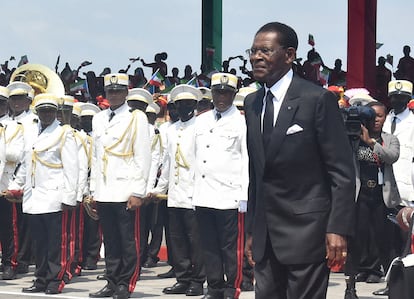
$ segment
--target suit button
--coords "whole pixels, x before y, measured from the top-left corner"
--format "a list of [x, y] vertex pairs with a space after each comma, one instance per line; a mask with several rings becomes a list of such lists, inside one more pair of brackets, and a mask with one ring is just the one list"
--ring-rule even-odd
[[205, 178], [205, 175], [202, 175], [202, 178]]
[[211, 146], [208, 145], [205, 147], [209, 148]]
[[204, 160], [203, 163], [206, 163], [206, 160]]
[[213, 129], [212, 130], [211, 128], [210, 133], [213, 133]]

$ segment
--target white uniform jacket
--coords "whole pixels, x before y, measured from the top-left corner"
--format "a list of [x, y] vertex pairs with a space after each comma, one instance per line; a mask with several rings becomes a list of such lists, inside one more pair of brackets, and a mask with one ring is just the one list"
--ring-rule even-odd
[[82, 202], [84, 194], [85, 196], [88, 192], [88, 173], [90, 168], [90, 164], [91, 146], [91, 138], [83, 131], [79, 131], [73, 128], [73, 131], [78, 148], [78, 159], [79, 169], [78, 188], [76, 198], [78, 202]]
[[165, 157], [157, 187], [152, 191], [155, 193], [166, 193], [168, 189], [168, 198], [167, 207], [193, 209], [192, 200], [194, 181], [195, 153], [194, 143], [195, 131], [195, 125], [196, 117], [194, 117], [186, 122], [178, 121], [168, 127], [167, 132]]
[[[403, 205], [408, 206], [414, 204], [414, 191], [411, 176], [411, 166], [414, 156], [414, 114], [407, 108], [401, 113], [397, 115], [398, 120], [396, 124], [396, 128], [393, 135], [397, 136], [400, 144], [400, 155], [398, 160], [393, 165], [394, 174]], [[383, 127], [383, 132], [391, 133], [391, 127], [392, 121], [395, 115], [391, 110], [387, 117]]]
[[24, 136], [23, 138], [24, 130], [23, 125], [12, 120], [7, 116], [0, 118], [0, 123], [3, 125], [5, 133], [5, 158], [6, 160], [4, 168], [3, 174], [0, 181], [0, 190], [2, 191], [8, 188], [10, 182], [13, 178], [13, 175], [16, 169], [20, 164], [23, 157], [24, 149]]
[[125, 102], [122, 106], [115, 110], [115, 115], [109, 122], [110, 109], [105, 110], [100, 112], [94, 116], [92, 121], [93, 127], [92, 137], [93, 141], [93, 152], [91, 173], [90, 188], [95, 200], [99, 202], [126, 202], [131, 195], [142, 197], [146, 195], [146, 190], [151, 158], [149, 131], [147, 117], [142, 111], [136, 110], [131, 113], [127, 104]]
[[77, 155], [77, 146], [74, 138], [72, 129], [68, 126], [60, 126], [58, 121], [56, 120], [44, 130], [39, 136], [40, 124], [33, 124], [32, 128], [26, 127], [24, 157], [22, 165], [19, 169], [25, 174], [25, 179], [23, 201], [23, 212], [30, 214], [41, 214], [61, 211], [61, 205], [64, 204], [72, 206], [76, 206], [76, 197], [79, 169]]
[[161, 161], [162, 155], [162, 141], [161, 136], [158, 129], [156, 129], [154, 125], [149, 124], [149, 134], [151, 142], [151, 165], [149, 173], [148, 180], [147, 191], [149, 192], [154, 188], [157, 178], [158, 170], [161, 164], [162, 160]]
[[222, 117], [217, 121], [215, 117], [216, 110], [208, 111], [197, 117], [195, 142], [196, 144], [196, 158], [195, 181], [193, 201], [193, 205], [196, 206], [218, 209], [238, 209], [240, 200], [247, 201], [248, 195], [248, 185], [249, 181], [248, 172], [248, 157], [246, 141], [246, 126], [244, 117], [235, 106], [231, 106], [226, 112], [222, 113]]

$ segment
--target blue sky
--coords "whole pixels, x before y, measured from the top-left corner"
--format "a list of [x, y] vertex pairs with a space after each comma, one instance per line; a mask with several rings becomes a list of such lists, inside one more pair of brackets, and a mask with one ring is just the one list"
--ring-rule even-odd
[[[25, 0], [15, 0], [2, 2], [2, 21], [4, 25], [0, 59], [2, 63], [11, 56], [15, 56], [18, 62], [21, 55], [28, 55], [29, 62], [42, 64], [54, 68], [57, 56], [61, 55], [59, 71], [63, 68], [66, 61], [75, 69], [83, 60], [91, 60], [93, 64], [81, 70], [86, 71], [92, 70], [99, 74], [107, 65], [114, 71], [124, 68], [129, 64], [128, 58], [140, 56], [148, 62], [152, 62], [155, 53], [165, 51], [169, 54], [167, 61], [169, 73], [173, 67], [178, 67], [182, 76], [185, 64], [190, 64], [194, 71], [198, 71], [201, 61], [201, 0], [163, 0], [153, 1], [131, 0], [74, 0], [70, 1], [54, 0], [29, 1]], [[223, 60], [230, 56], [245, 55], [245, 49], [250, 47], [254, 34], [261, 25], [271, 21], [280, 21], [292, 26], [297, 32], [299, 39], [298, 57], [305, 58], [310, 46], [306, 43], [309, 32], [314, 35], [316, 46], [326, 65], [333, 66], [335, 58], [341, 58], [346, 69], [347, 29], [347, 0], [284, 1], [276, 0], [223, 0]], [[383, 56], [389, 53], [394, 55], [394, 68], [402, 54], [402, 48], [406, 43], [412, 47], [414, 57], [414, 41], [412, 37], [414, 26], [412, 15], [414, 8], [414, 0], [382, 1], [378, 0], [377, 33], [377, 41], [385, 44], [376, 53]], [[141, 66], [141, 62], [134, 62], [129, 73], [136, 67]], [[239, 60], [231, 62], [231, 67], [238, 68]], [[150, 77], [150, 69], [145, 68], [146, 75]], [[16, 66], [17, 62], [9, 62], [10, 67]]]

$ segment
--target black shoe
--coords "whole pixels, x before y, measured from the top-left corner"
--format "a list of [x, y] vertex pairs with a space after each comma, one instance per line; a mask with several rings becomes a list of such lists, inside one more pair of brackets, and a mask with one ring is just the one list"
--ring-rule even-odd
[[127, 286], [121, 285], [119, 285], [116, 290], [113, 296], [113, 299], [128, 299], [130, 297], [130, 293]]
[[373, 274], [370, 274], [366, 280], [366, 283], [379, 283], [381, 281], [381, 277], [377, 275]]
[[94, 293], [89, 293], [89, 297], [94, 298], [106, 297], [110, 297], [114, 295], [115, 291], [111, 288], [110, 288], [108, 284], [100, 290]]
[[173, 285], [174, 286], [164, 288], [162, 292], [166, 294], [186, 294], [187, 289], [189, 288], [189, 284], [188, 283], [178, 282]]
[[104, 274], [99, 274], [101, 275], [97, 275], [96, 279], [99, 280], [106, 280], [106, 275]]
[[364, 272], [362, 272], [358, 273], [355, 277], [355, 282], [364, 282], [366, 281], [368, 277], [368, 273]]
[[347, 289], [346, 288], [345, 293], [344, 299], [358, 299], [358, 297], [356, 293], [356, 290], [354, 289]]
[[177, 277], [175, 275], [174, 269], [172, 267], [168, 272], [159, 274], [158, 273], [157, 277], [162, 278], [173, 278]]
[[203, 285], [200, 283], [191, 283], [187, 290], [186, 289], [186, 293], [185, 291], [186, 296], [198, 296], [203, 295]]
[[224, 297], [219, 297], [212, 295], [208, 293], [201, 298], [203, 299], [219, 299]]
[[29, 272], [29, 266], [25, 264], [18, 264], [17, 269], [16, 267], [17, 273], [18, 274], [25, 274]]
[[0, 272], [3, 272], [4, 270], [4, 264], [1, 264], [0, 267]]
[[378, 290], [373, 292], [373, 295], [384, 296], [388, 296], [389, 294], [389, 289], [387, 285], [385, 288], [381, 289]]
[[144, 263], [142, 267], [145, 268], [151, 268], [156, 267], [158, 261], [153, 260], [152, 258], [148, 258], [145, 263]]
[[45, 288], [43, 287], [44, 288], [35, 285], [34, 283], [32, 286], [25, 288], [22, 289], [22, 292], [25, 293], [34, 293], [45, 292]]
[[46, 289], [45, 292], [45, 294], [50, 295], [54, 294], [58, 294], [61, 292], [56, 289]]
[[95, 264], [91, 264], [93, 265], [86, 265], [82, 267], [82, 269], [87, 270], [95, 270], [97, 269], [97, 265]]
[[254, 291], [254, 286], [252, 282], [248, 281], [242, 281], [241, 287], [240, 285], [241, 291], [247, 292], [245, 291]]
[[5, 280], [12, 280], [16, 278], [16, 273], [17, 273], [16, 269], [14, 269], [10, 266], [5, 266], [4, 269], [2, 276], [2, 279]]

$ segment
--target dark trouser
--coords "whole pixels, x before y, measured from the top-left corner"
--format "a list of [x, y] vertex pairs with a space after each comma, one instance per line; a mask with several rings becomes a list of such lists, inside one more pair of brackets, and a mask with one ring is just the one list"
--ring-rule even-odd
[[359, 265], [361, 258], [364, 254], [365, 250], [364, 246], [373, 246], [373, 244], [368, 244], [370, 240], [375, 242], [376, 249], [380, 262], [387, 272], [391, 261], [396, 255], [392, 242], [393, 238], [394, 226], [387, 218], [389, 211], [385, 205], [382, 198], [381, 188], [375, 189], [361, 188], [356, 207], [357, 212], [356, 227], [356, 232], [354, 238], [350, 239], [349, 246], [349, 252], [345, 269], [346, 275], [355, 275], [359, 272], [362, 271], [382, 276], [378, 269], [378, 265], [375, 261], [375, 257], [371, 258], [373, 261], [369, 267], [360, 268]]
[[[167, 209], [165, 200], [158, 203], [149, 203], [148, 205], [141, 207], [141, 219], [140, 217], [141, 225], [141, 263], [143, 264], [147, 259], [151, 259], [154, 261], [158, 261], [158, 255], [162, 241], [163, 235], [163, 230], [165, 225]], [[151, 239], [149, 243], [148, 242], [149, 236], [151, 232]]]
[[77, 216], [77, 210], [76, 212], [77, 206], [73, 209], [63, 211], [64, 216], [67, 217], [66, 229], [67, 237], [67, 259], [66, 272], [64, 278], [65, 284], [72, 279], [74, 272], [70, 271], [75, 262], [75, 248], [78, 242], [76, 236], [76, 232], [78, 227]]
[[173, 265], [175, 272], [177, 281], [187, 283], [196, 283], [201, 284], [205, 281], [204, 266], [202, 254], [202, 249], [200, 239], [200, 233], [195, 215], [195, 211], [191, 209], [177, 208], [168, 208], [171, 250], [173, 257]]
[[326, 264], [326, 260], [312, 264], [301, 264], [289, 265], [281, 264], [274, 254], [269, 238], [268, 239], [263, 259], [255, 264], [254, 273], [256, 281], [255, 290], [255, 299], [310, 299], [325, 299], [326, 297], [329, 275], [329, 270]]
[[18, 232], [14, 233], [14, 229], [17, 225], [13, 225], [13, 221], [16, 221], [17, 218], [15, 205], [6, 200], [4, 197], [0, 197], [0, 241], [2, 252], [2, 264], [5, 266], [11, 266], [14, 268], [18, 265], [16, 260], [17, 256], [17, 233]]
[[64, 286], [63, 278], [65, 273], [66, 267], [67, 239], [66, 230], [67, 214], [63, 214], [62, 212], [53, 212], [55, 213], [38, 214], [28, 215], [33, 239], [34, 242], [36, 266], [35, 275], [35, 285], [40, 288], [61, 291]]
[[222, 210], [200, 207], [196, 207], [196, 214], [200, 230], [200, 234], [202, 242], [208, 285], [208, 291], [210, 295], [219, 297], [224, 295], [224, 297], [238, 298], [240, 291], [240, 287], [242, 280], [242, 268], [244, 253], [244, 214], [239, 214], [237, 209], [227, 210]]
[[30, 265], [32, 260], [33, 254], [32, 249], [34, 245], [32, 241], [32, 237], [30, 233], [28, 214], [24, 214], [22, 211], [22, 203], [14, 203], [17, 213], [17, 221], [18, 243], [18, 251], [17, 260], [18, 266], [26, 266]]
[[91, 266], [95, 265], [99, 259], [100, 255], [100, 250], [102, 242], [102, 234], [100, 230], [99, 220], [95, 220], [90, 217], [85, 211], [82, 204], [80, 207], [80, 212], [79, 223], [81, 223], [79, 231], [79, 247], [78, 264], [82, 266], [90, 265]]
[[139, 249], [140, 243], [139, 236], [139, 207], [136, 211], [126, 210], [126, 202], [112, 202], [108, 203], [98, 202], [97, 207], [103, 234], [105, 250], [106, 278], [111, 288], [115, 290], [118, 286], [122, 285], [127, 287], [129, 292], [133, 292], [136, 282], [139, 277]]

